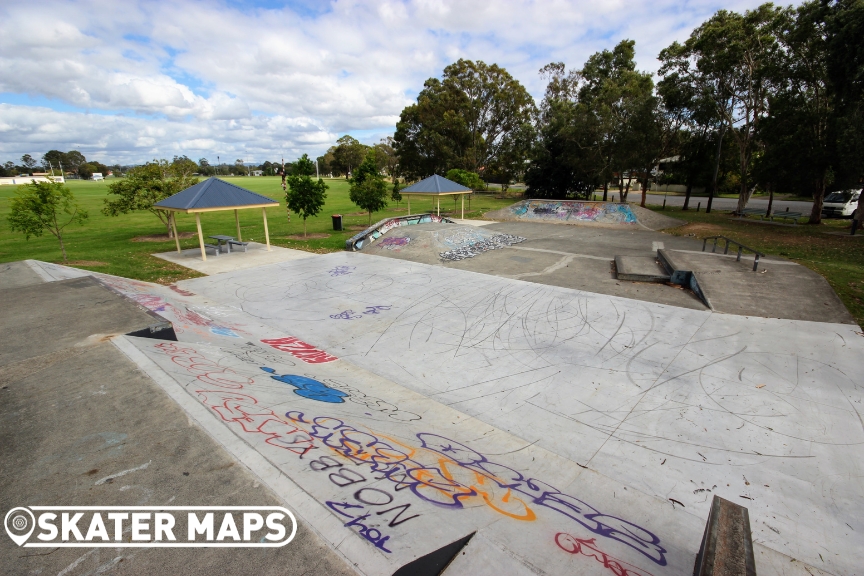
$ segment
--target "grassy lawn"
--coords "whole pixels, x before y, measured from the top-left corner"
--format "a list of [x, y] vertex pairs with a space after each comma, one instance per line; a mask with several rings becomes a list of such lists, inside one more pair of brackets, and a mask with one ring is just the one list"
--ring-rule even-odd
[[[848, 235], [850, 220], [826, 220], [820, 225], [777, 226], [757, 223], [758, 219], [747, 221], [733, 220], [728, 212], [714, 211], [710, 214], [667, 207], [663, 214], [686, 220], [689, 224], [665, 232], [677, 235], [694, 235], [699, 238], [718, 235], [723, 235], [769, 255], [779, 255], [795, 261], [815, 271], [825, 277], [844, 303], [859, 325], [864, 325], [864, 232], [852, 237]], [[659, 211], [659, 207], [650, 207]]]
[[[175, 250], [174, 241], [151, 242], [133, 241], [134, 238], [165, 234], [165, 229], [156, 217], [146, 211], [113, 217], [104, 216], [101, 212], [109, 182], [69, 181], [68, 185], [78, 201], [89, 213], [89, 220], [82, 226], [71, 225], [65, 229], [64, 241], [71, 266], [137, 279], [168, 284], [201, 274], [156, 258], [150, 254]], [[345, 241], [367, 225], [369, 217], [348, 200], [349, 184], [343, 179], [324, 179], [329, 187], [326, 204], [320, 216], [307, 220], [308, 234], [328, 235], [323, 238], [299, 240], [288, 237], [303, 233], [302, 221], [294, 214], [288, 223], [284, 197], [278, 177], [226, 177], [225, 180], [280, 201], [280, 208], [268, 209], [268, 223], [272, 245], [322, 253], [343, 250]], [[58, 241], [47, 232], [42, 237], [25, 240], [23, 236], [10, 230], [8, 220], [10, 198], [14, 197], [17, 186], [1, 186], [0, 191], [0, 262], [34, 259], [50, 262], [63, 263]], [[203, 214], [201, 218], [204, 234], [235, 234], [234, 213], [229, 211]], [[244, 240], [264, 242], [263, 224], [260, 209], [240, 211], [242, 236]], [[470, 212], [466, 203], [466, 218], [478, 218], [484, 212], [510, 205], [515, 199], [497, 199], [491, 194], [478, 194], [472, 199]], [[408, 213], [404, 199], [398, 207], [392, 202], [385, 211], [372, 214], [372, 221]], [[180, 214], [177, 219], [179, 233], [194, 233], [196, 229], [194, 216]], [[412, 212], [430, 211], [433, 199], [412, 200]], [[332, 231], [331, 214], [342, 213], [345, 232]], [[181, 248], [193, 248], [199, 245], [196, 237], [181, 239]], [[441, 199], [442, 214], [453, 211], [453, 202]]]

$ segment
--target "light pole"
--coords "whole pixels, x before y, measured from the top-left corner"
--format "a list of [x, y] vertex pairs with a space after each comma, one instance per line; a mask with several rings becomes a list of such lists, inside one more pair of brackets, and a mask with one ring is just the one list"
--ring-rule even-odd
[[315, 161], [316, 171], [316, 179], [320, 179], [318, 164], [317, 157]]
[[217, 155], [217, 174], [221, 173], [220, 172], [221, 161], [220, 160], [220, 156]]

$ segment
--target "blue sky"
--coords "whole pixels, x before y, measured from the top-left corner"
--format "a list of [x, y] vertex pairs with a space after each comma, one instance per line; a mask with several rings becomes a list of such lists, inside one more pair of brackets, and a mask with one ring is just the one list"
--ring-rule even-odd
[[545, 88], [536, 71], [555, 60], [577, 69], [592, 52], [611, 48], [624, 37], [636, 40], [637, 59], [642, 70], [656, 71], [656, 54], [674, 40], [684, 40], [692, 30], [719, 8], [743, 11], [759, 3], [743, 0], [725, 2], [653, 0], [581, 2], [505, 0], [499, 2], [434, 0], [361, 2], [265, 1], [162, 1], [107, 3], [98, 0], [19, 3], [0, 5], [0, 161], [17, 160], [26, 152], [38, 158], [48, 149], [79, 149], [89, 158], [107, 162], [134, 163], [181, 154], [201, 158], [255, 161], [321, 154], [346, 132], [369, 144], [393, 133], [400, 111], [414, 100], [424, 81], [461, 57], [502, 65], [539, 100]]

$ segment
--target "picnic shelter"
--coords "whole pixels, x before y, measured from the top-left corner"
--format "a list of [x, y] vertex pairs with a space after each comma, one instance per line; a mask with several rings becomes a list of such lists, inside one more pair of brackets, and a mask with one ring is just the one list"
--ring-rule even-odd
[[461, 195], [462, 203], [461, 217], [464, 219], [464, 199], [466, 194], [471, 194], [473, 190], [436, 174], [420, 181], [399, 191], [400, 194], [406, 195], [408, 204], [408, 213], [411, 214], [410, 203], [410, 199], [412, 195], [423, 195], [437, 197], [437, 213], [440, 217], [440, 196]]
[[268, 197], [258, 194], [215, 177], [211, 177], [169, 197], [156, 203], [154, 207], [171, 212], [171, 223], [174, 234], [177, 251], [181, 253], [175, 218], [176, 213], [195, 214], [198, 236], [202, 259], [206, 262], [205, 245], [200, 218], [201, 213], [234, 210], [238, 243], [242, 241], [238, 210], [245, 209], [262, 208], [262, 213], [267, 250], [270, 251], [269, 233], [266, 212], [267, 207], [278, 207], [279, 203]]

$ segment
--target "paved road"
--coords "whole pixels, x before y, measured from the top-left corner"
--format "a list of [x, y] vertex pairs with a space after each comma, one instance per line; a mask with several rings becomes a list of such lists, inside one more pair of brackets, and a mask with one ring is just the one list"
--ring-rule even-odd
[[[812, 208], [812, 202], [806, 201], [799, 201], [779, 200], [775, 199], [773, 206], [774, 211], [784, 211], [788, 208], [791, 211], [799, 211], [808, 216]], [[727, 198], [715, 198], [713, 204], [713, 208], [724, 210], [730, 210], [737, 207], [737, 199]], [[647, 194], [646, 203], [650, 205], [663, 205], [664, 194]], [[748, 203], [748, 207], [753, 208], [767, 208], [768, 200], [761, 198], [754, 198]], [[673, 196], [671, 195], [666, 197], [667, 205], [672, 206], [683, 206], [684, 200], [684, 196]], [[690, 206], [695, 207], [700, 201], [703, 209], [707, 206], [707, 197], [694, 197], [691, 197]], [[637, 202], [641, 201], [641, 195], [632, 193], [628, 196]]]

